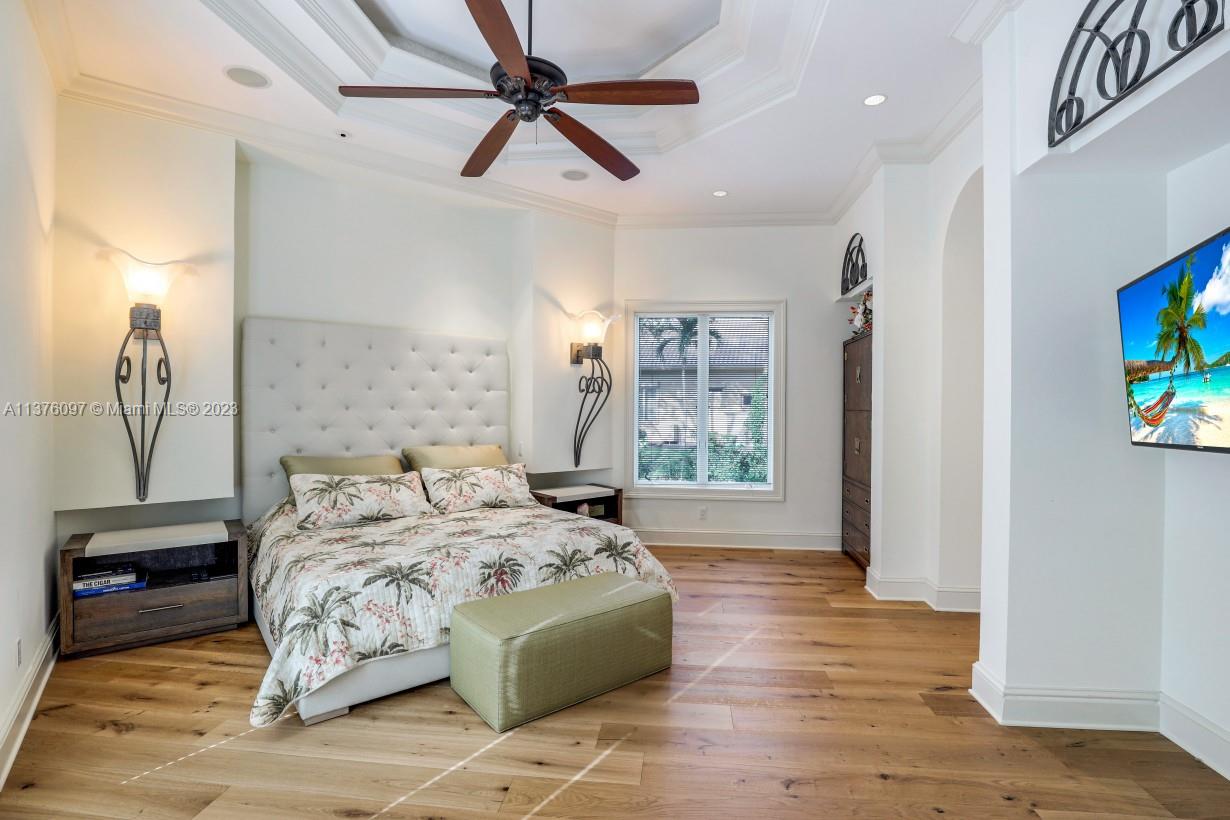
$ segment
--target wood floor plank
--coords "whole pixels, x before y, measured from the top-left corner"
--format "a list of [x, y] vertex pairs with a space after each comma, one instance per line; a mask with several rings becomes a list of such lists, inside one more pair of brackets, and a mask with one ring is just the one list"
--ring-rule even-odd
[[355, 707], [349, 715], [307, 728], [294, 717], [252, 732], [247, 716], [269, 659], [256, 627], [57, 663], [0, 799], [2, 818], [261, 818], [428, 818], [462, 820], [499, 817], [672, 818], [1020, 818], [1083, 820], [1125, 817], [1230, 818], [1230, 784], [1159, 734], [1010, 728], [997, 725], [967, 693], [978, 648], [977, 615], [933, 612], [921, 605], [877, 601], [865, 592], [861, 571], [839, 554], [794, 551], [655, 548], [680, 588], [676, 612], [673, 668], [498, 736], [442, 681]]

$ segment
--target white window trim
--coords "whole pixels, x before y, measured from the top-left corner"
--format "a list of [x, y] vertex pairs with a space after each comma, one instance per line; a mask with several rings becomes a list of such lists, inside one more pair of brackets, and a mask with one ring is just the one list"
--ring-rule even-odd
[[[786, 301], [665, 301], [631, 300], [626, 302], [624, 315], [627, 319], [625, 338], [625, 371], [631, 381], [627, 406], [626, 465], [625, 498], [682, 500], [724, 500], [780, 502], [785, 500], [786, 362]], [[714, 312], [763, 312], [772, 314], [771, 352], [772, 372], [771, 406], [769, 416], [771, 431], [770, 465], [771, 487], [762, 489], [746, 487], [723, 489], [711, 486], [698, 487], [663, 484], [652, 486], [638, 485], [636, 478], [636, 425], [639, 388], [638, 369], [636, 365], [637, 314], [709, 313]], [[702, 426], [707, 426], [707, 419], [698, 419], [698, 441], [707, 440], [700, 437]], [[698, 355], [707, 359], [707, 346], [698, 346]], [[702, 447], [698, 457], [698, 475], [704, 453]], [[707, 338], [707, 329], [697, 338]]]

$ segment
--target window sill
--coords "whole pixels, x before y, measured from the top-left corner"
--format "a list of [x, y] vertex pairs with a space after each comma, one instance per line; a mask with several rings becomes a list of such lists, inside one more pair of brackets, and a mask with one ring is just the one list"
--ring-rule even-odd
[[692, 488], [677, 486], [651, 487], [634, 485], [625, 490], [624, 497], [633, 499], [668, 500], [781, 502], [785, 500], [784, 488], [777, 488], [760, 490], [754, 489], [721, 489], [712, 487]]

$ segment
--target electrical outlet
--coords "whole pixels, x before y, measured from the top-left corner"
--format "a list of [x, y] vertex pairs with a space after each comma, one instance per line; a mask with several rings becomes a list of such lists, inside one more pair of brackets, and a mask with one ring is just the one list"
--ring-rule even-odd
[[16, 643], [17, 657], [17, 666], [19, 670], [22, 663], [22, 643], [21, 638], [18, 638]]
[[698, 519], [702, 521], [707, 520], [708, 516], [708, 509], [707, 505], [701, 505], [698, 509]]

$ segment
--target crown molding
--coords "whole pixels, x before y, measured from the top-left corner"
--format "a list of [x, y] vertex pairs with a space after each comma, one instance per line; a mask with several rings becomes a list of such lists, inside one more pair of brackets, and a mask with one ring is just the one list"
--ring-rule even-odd
[[981, 45], [1005, 16], [1020, 6], [1024, 0], [973, 0], [955, 24], [950, 36], [954, 39], [970, 45]]
[[284, 71], [298, 84], [334, 114], [340, 109], [343, 98], [338, 92], [339, 80], [325, 64], [284, 26], [257, 0], [199, 0], [202, 4]]
[[897, 164], [930, 164], [968, 127], [979, 117], [982, 111], [982, 85], [979, 79], [968, 89], [929, 135], [919, 143], [877, 143], [872, 145], [859, 163], [846, 186], [825, 215], [825, 220], [831, 224], [838, 223], [867, 189], [880, 169], [886, 165]]
[[301, 9], [328, 35], [363, 72], [369, 78], [373, 78], [386, 58], [391, 47], [387, 39], [365, 14], [355, 0], [295, 0]]
[[[831, 0], [784, 0], [769, 5], [752, 0], [723, 0], [718, 23], [644, 72], [642, 77], [691, 76], [699, 83], [706, 103], [686, 117], [664, 116], [652, 106], [592, 111], [587, 118], [617, 124], [640, 120], [656, 135], [651, 144], [643, 140], [644, 127], [627, 141], [630, 152], [663, 154], [755, 115], [796, 94]], [[343, 82], [257, 0], [201, 0], [205, 5], [333, 112], [379, 122], [453, 149], [480, 141], [489, 126], [469, 127], [430, 111], [452, 111], [487, 122], [485, 111], [472, 101], [434, 101], [432, 106], [421, 106], [403, 116], [388, 112], [372, 114], [370, 100], [357, 104], [341, 97], [335, 88]], [[366, 81], [432, 83], [441, 77], [475, 79], [454, 60], [441, 60], [438, 53], [383, 36], [352, 0], [294, 0], [294, 4], [346, 57]], [[756, 15], [779, 15], [783, 20], [780, 39], [755, 33]], [[506, 156], [507, 163], [551, 159], [550, 152], [513, 148]], [[623, 147], [626, 138], [617, 131], [605, 135], [613, 144]], [[745, 70], [756, 64], [773, 66], [758, 73]], [[724, 87], [710, 88], [719, 78]]]
[[663, 214], [621, 215], [616, 223], [619, 229], [642, 229], [726, 228], [741, 227], [808, 227], [833, 225], [824, 214], [816, 212], [766, 212], [760, 213], [708, 214]]
[[660, 150], [664, 153], [720, 131], [761, 113], [769, 108], [794, 96], [797, 92], [832, 0], [796, 0], [792, 6], [785, 40], [780, 50], [776, 67], [761, 81], [723, 95], [721, 106], [711, 106], [687, 121], [669, 125], [659, 133]]
[[518, 188], [484, 178], [462, 180], [455, 171], [353, 143], [347, 143], [269, 123], [249, 117], [139, 89], [86, 75], [79, 75], [60, 93], [65, 98], [227, 135], [242, 143], [277, 152], [290, 152], [343, 163], [464, 194], [477, 200], [492, 201], [515, 207], [551, 212], [607, 226], [614, 226], [618, 219], [614, 213]]
[[57, 92], [63, 90], [79, 72], [71, 30], [62, 0], [25, 0], [25, 7], [34, 27], [44, 59], [47, 65]]

